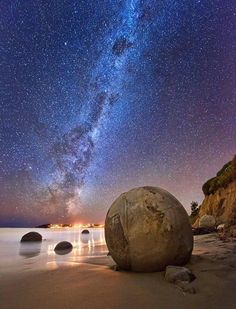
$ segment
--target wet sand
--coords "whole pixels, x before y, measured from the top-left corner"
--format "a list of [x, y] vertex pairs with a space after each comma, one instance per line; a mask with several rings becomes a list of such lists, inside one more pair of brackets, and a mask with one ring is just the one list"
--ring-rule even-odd
[[67, 308], [113, 308], [183, 308], [236, 308], [236, 240], [224, 243], [218, 239], [216, 234], [195, 236], [195, 244], [192, 258], [187, 267], [191, 269], [197, 278], [192, 284], [196, 290], [196, 294], [184, 293], [178, 286], [168, 283], [164, 280], [164, 272], [156, 273], [134, 273], [119, 271], [115, 271], [110, 268], [114, 263], [111, 257], [104, 256], [91, 258], [86, 262], [70, 267], [64, 267], [53, 270], [35, 271], [31, 270], [28, 272], [2, 275], [0, 279], [0, 308]]

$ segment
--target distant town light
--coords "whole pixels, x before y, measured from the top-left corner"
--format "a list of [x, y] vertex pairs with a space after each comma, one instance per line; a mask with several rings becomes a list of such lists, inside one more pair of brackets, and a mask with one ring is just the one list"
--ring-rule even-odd
[[74, 224], [49, 224], [49, 226], [48, 227], [53, 229], [64, 228], [104, 228], [104, 224], [89, 223], [85, 224], [80, 223], [76, 223]]

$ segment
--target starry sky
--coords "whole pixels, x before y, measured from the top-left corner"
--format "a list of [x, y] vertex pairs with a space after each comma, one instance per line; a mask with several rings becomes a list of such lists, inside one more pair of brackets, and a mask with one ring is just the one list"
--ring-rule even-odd
[[134, 187], [145, 185], [161, 186], [174, 194], [188, 211], [192, 200], [201, 202], [203, 198], [201, 187], [206, 180], [214, 176], [221, 166], [232, 158], [236, 151], [236, 12], [234, 0], [145, 0], [92, 0], [35, 0], [1, 0], [0, 5], [0, 161], [0, 226], [20, 226], [41, 224], [51, 222], [103, 222], [108, 208], [118, 195]]

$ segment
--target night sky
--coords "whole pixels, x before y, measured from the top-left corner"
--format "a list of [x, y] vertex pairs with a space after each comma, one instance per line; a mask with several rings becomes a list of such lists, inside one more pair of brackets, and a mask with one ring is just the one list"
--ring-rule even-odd
[[118, 195], [136, 186], [150, 185], [163, 187], [176, 196], [188, 211], [191, 201], [203, 201], [202, 184], [216, 173], [236, 152], [236, 19], [235, 0], [183, 0], [179, 1], [95, 0], [34, 0], [1, 0], [0, 5], [0, 120], [0, 226], [31, 225], [53, 222], [103, 222], [108, 208]]

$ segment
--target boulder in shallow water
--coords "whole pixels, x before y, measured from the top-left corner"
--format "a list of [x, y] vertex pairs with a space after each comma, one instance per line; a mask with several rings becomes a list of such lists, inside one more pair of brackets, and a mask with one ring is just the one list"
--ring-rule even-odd
[[21, 242], [41, 242], [42, 240], [42, 236], [37, 232], [30, 232], [26, 234], [21, 238]]
[[71, 243], [67, 241], [61, 241], [63, 242], [59, 242], [54, 249], [54, 250], [57, 254], [62, 255], [67, 254], [72, 251], [73, 247]]
[[141, 187], [129, 191], [121, 195], [111, 206], [107, 214], [105, 224], [105, 236], [108, 249], [115, 262], [119, 265], [121, 269], [144, 272], [159, 271], [164, 270], [167, 265], [182, 265], [188, 262], [191, 256], [193, 245], [193, 236], [191, 227], [188, 216], [184, 208], [177, 199], [168, 192], [160, 188], [152, 187]]
[[80, 233], [85, 234], [89, 234], [89, 230], [84, 230]]
[[199, 227], [202, 228], [214, 228], [216, 224], [216, 220], [215, 220], [214, 216], [210, 215], [203, 215], [199, 220]]

